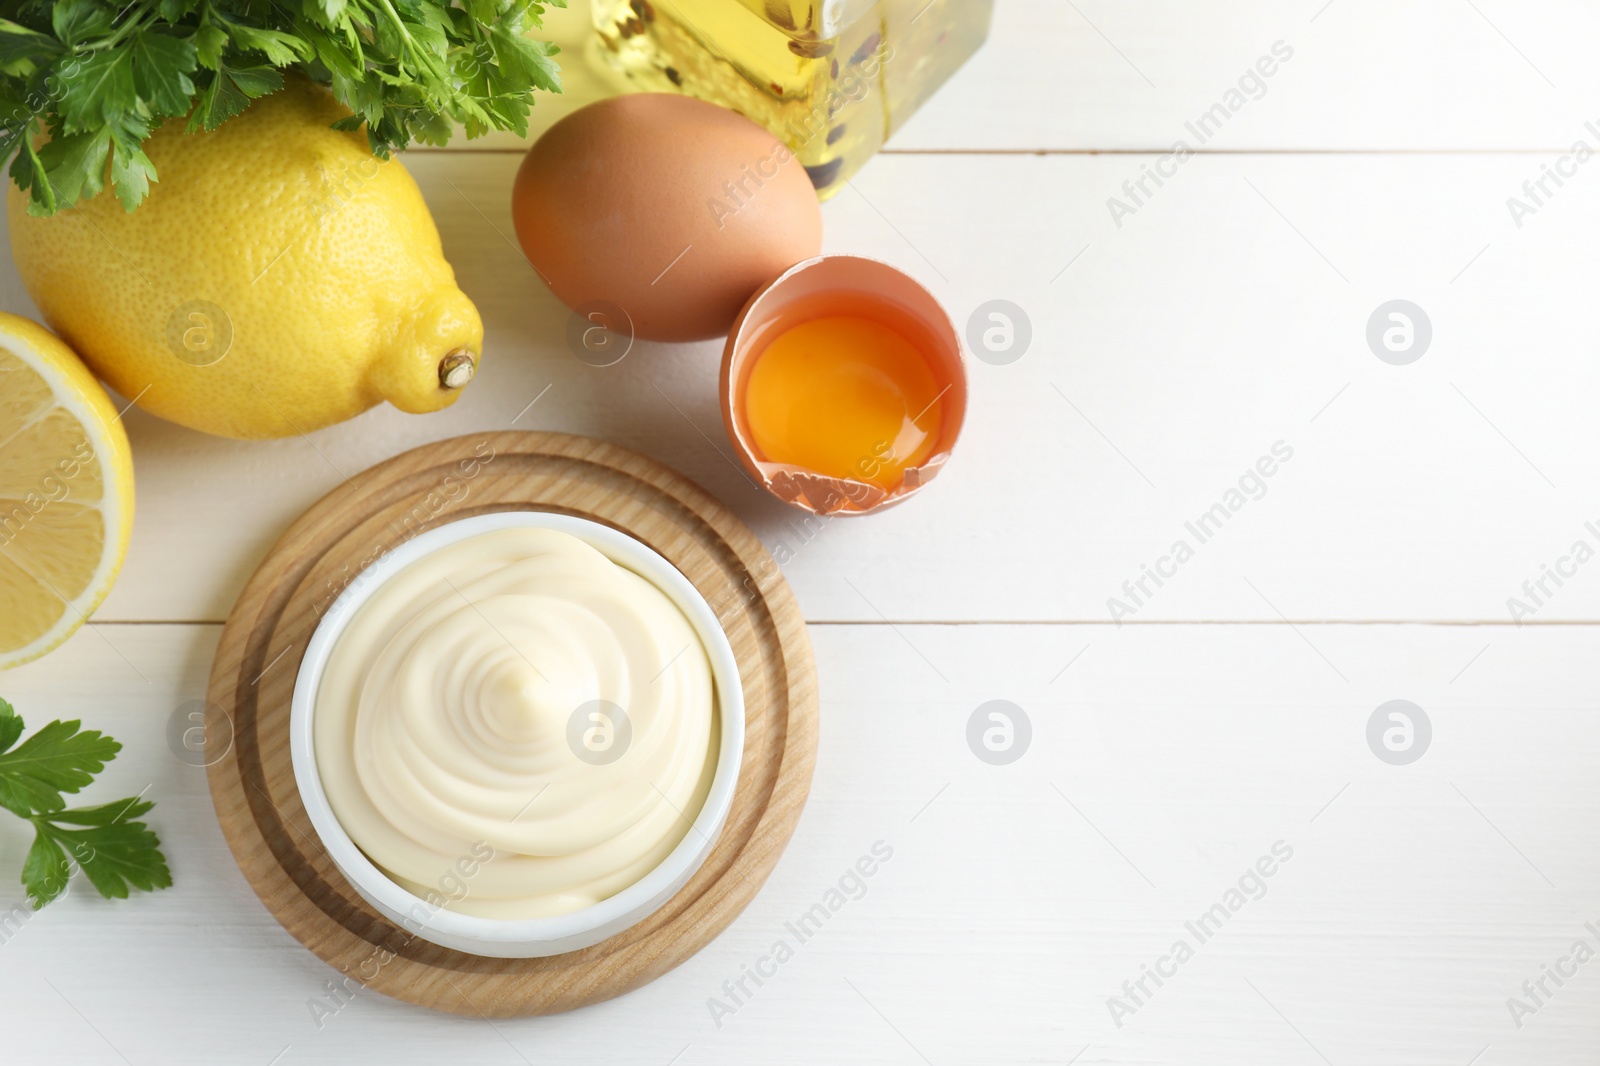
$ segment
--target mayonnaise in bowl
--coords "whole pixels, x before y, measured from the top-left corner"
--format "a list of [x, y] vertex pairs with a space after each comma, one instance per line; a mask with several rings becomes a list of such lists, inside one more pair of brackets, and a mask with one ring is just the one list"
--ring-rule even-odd
[[342, 596], [318, 627], [297, 682], [291, 725], [296, 774], [308, 812], [341, 871], [367, 900], [423, 938], [483, 954], [537, 955], [584, 946], [633, 923], [667, 899], [703, 861], [729, 808], [743, 740], [743, 708], [731, 648], [704, 599], [661, 557], [615, 529], [564, 516], [515, 512], [467, 519], [429, 531], [374, 564], [371, 576]]

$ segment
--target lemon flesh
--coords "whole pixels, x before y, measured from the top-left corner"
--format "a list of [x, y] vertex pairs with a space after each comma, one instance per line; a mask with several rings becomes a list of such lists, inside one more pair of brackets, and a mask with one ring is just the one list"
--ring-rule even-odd
[[133, 477], [128, 439], [106, 393], [68, 347], [37, 324], [0, 312], [0, 670], [36, 658], [63, 642], [94, 611], [113, 584], [127, 548], [133, 512]]

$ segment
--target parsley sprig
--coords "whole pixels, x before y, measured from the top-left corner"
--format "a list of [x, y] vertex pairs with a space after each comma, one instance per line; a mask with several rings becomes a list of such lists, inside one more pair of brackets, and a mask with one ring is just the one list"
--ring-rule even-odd
[[290, 69], [331, 87], [335, 96], [355, 113], [335, 125], [365, 131], [373, 152], [382, 159], [414, 141], [443, 146], [458, 124], [473, 138], [496, 128], [525, 134], [533, 90], [561, 91], [554, 46], [525, 36], [539, 27], [545, 6], [565, 7], [566, 0], [192, 0], [0, 0], [0, 165], [11, 159], [10, 177], [30, 195], [29, 211], [44, 216], [100, 193], [108, 177], [127, 211], [141, 203], [158, 174], [142, 145], [153, 129], [165, 120], [187, 116], [186, 130], [211, 130], [243, 110], [250, 100], [278, 90]]
[[36, 836], [23, 864], [21, 880], [35, 909], [45, 905], [65, 892], [74, 864], [106, 898], [128, 898], [130, 887], [148, 891], [171, 886], [172, 878], [155, 833], [139, 818], [151, 810], [154, 803], [134, 797], [94, 807], [67, 808], [63, 793], [75, 794], [88, 784], [121, 749], [120, 743], [96, 730], [82, 730], [79, 720], [51, 722], [18, 744], [25, 725], [8, 702], [0, 699], [0, 806], [31, 823]]

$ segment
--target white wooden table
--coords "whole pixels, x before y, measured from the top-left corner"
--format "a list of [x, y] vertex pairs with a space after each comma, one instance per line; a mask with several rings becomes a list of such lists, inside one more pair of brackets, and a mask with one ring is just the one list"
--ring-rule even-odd
[[[716, 408], [717, 346], [641, 346], [615, 368], [586, 367], [563, 346], [565, 314], [507, 241], [515, 141], [407, 156], [489, 333], [483, 373], [453, 410], [419, 419], [385, 408], [306, 440], [228, 443], [130, 412], [140, 510], [125, 571], [93, 624], [48, 658], [0, 677], [0, 690], [33, 724], [78, 715], [126, 744], [94, 795], [149, 792], [177, 886], [120, 904], [77, 893], [5, 933], [0, 959], [5, 1062], [166, 1064], [363, 1062], [874, 1063], [1564, 1064], [1593, 1062], [1600, 1045], [1600, 962], [1566, 963], [1577, 939], [1600, 951], [1600, 719], [1596, 713], [1600, 562], [1562, 563], [1578, 540], [1600, 549], [1599, 361], [1594, 356], [1600, 160], [1575, 165], [1519, 226], [1506, 205], [1600, 120], [1600, 10], [1576, 0], [1229, 0], [1000, 0], [991, 42], [825, 210], [828, 248], [890, 259], [925, 280], [962, 324], [986, 300], [1011, 300], [1031, 322], [1031, 347], [1010, 364], [973, 360], [973, 410], [954, 464], [913, 504], [805, 537], [730, 466]], [[656, 456], [703, 483], [793, 559], [784, 567], [811, 623], [824, 696], [821, 750], [812, 798], [792, 845], [756, 904], [695, 960], [639, 992], [571, 1015], [491, 1025], [433, 1014], [365, 993], [319, 1028], [308, 1005], [334, 973], [277, 927], [238, 874], [214, 821], [202, 773], [168, 751], [167, 720], [202, 692], [221, 621], [256, 561], [295, 515], [349, 473], [419, 443], [512, 424], [596, 435]], [[868, 886], [719, 1026], [707, 1006], [879, 840], [894, 852]], [[1368, 718], [1394, 698], [1424, 708], [1433, 735], [1423, 758], [1394, 766], [1368, 748]], [[1021, 759], [991, 766], [968, 748], [968, 719], [991, 699], [1023, 708], [1033, 735]], [[1426, 311], [1432, 342], [1409, 366], [1381, 361], [1367, 342], [1368, 317], [1396, 298]], [[1187, 129], [1281, 41], [1292, 53], [1201, 147]], [[1203, 543], [1188, 529], [1277, 446], [1292, 450]], [[0, 819], [0, 904], [19, 900], [24, 830]], [[1150, 167], [1173, 174], [1117, 221], [1106, 203]], [[34, 314], [8, 263], [0, 267], [0, 307]], [[1569, 572], [1534, 604], [1522, 589], [1548, 566]], [[1228, 920], [1204, 938], [1187, 927], [1220, 902]], [[1228, 894], [1276, 846], [1273, 875]], [[546, 124], [585, 95], [578, 75], [569, 102], [539, 105]], [[1146, 564], [1171, 574], [1129, 600]], [[1163, 158], [1180, 137], [1199, 150], [1181, 162]], [[1510, 597], [1535, 609], [1515, 625]], [[1193, 556], [1162, 562], [1184, 538]]]

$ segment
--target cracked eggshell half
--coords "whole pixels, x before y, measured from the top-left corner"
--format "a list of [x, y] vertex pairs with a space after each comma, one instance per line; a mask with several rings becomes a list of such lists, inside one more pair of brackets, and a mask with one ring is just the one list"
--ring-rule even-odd
[[[850, 255], [822, 255], [795, 264], [754, 295], [740, 313], [726, 342], [720, 381], [721, 407], [726, 430], [743, 467], [767, 490], [786, 503], [820, 515], [865, 515], [899, 504], [926, 486], [946, 464], [961, 432], [968, 400], [968, 382], [960, 338], [942, 305], [923, 285], [893, 266], [869, 258]], [[808, 319], [829, 313], [830, 308], [879, 308], [922, 354], [940, 387], [941, 421], [931, 453], [920, 464], [905, 468], [900, 484], [888, 489], [864, 481], [823, 475], [799, 465], [768, 461], [758, 447], [743, 408], [746, 386], [756, 359], [778, 335]]]

